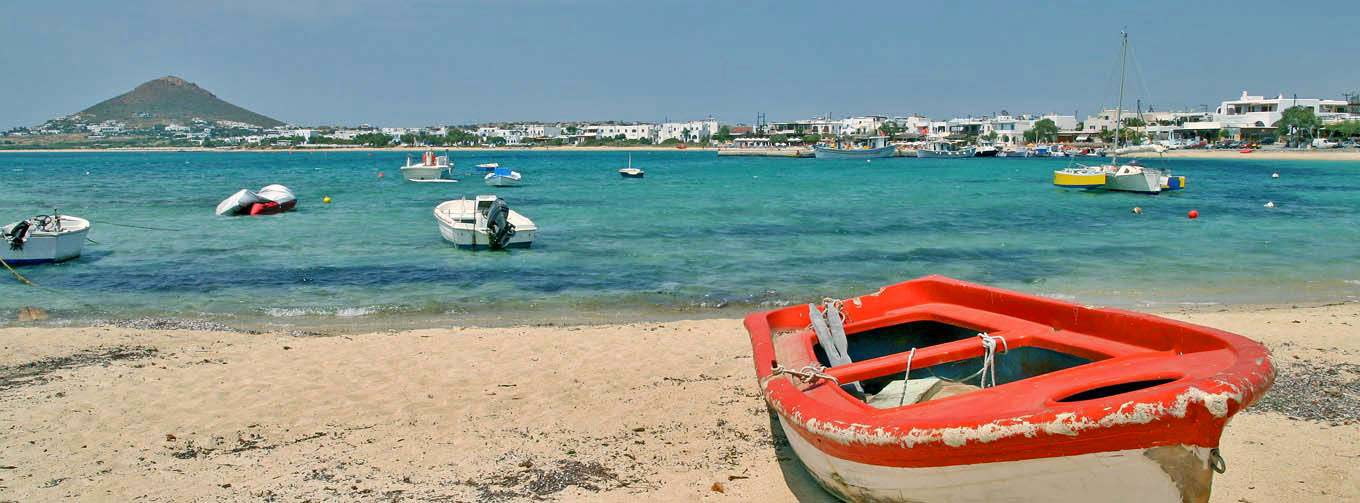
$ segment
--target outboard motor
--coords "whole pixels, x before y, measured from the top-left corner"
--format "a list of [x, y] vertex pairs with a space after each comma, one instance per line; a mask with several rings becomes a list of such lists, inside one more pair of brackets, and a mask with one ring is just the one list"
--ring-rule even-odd
[[497, 199], [488, 207], [486, 217], [486, 224], [490, 242], [488, 246], [492, 249], [503, 249], [509, 242], [515, 233], [514, 226], [508, 222], [509, 207], [502, 200]]
[[11, 250], [22, 250], [27, 239], [33, 223], [29, 220], [24, 220], [14, 224], [3, 230], [2, 236], [9, 244]]

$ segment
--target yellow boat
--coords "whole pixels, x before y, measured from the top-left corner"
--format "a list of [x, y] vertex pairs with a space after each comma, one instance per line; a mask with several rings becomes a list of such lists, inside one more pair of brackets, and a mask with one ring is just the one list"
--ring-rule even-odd
[[1077, 168], [1070, 168], [1061, 170], [1054, 171], [1053, 182], [1055, 186], [1071, 188], [1093, 188], [1102, 187], [1106, 182], [1106, 175], [1103, 171]]

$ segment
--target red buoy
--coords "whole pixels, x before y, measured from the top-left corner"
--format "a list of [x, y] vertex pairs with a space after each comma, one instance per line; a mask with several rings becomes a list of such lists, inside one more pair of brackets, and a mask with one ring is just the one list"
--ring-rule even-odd
[[380, 179], [384, 177], [384, 173], [380, 171], [377, 175]]
[[1196, 219], [1199, 215], [1198, 211], [1194, 209], [1193, 209], [1188, 212], [1187, 217], [1190, 219]]

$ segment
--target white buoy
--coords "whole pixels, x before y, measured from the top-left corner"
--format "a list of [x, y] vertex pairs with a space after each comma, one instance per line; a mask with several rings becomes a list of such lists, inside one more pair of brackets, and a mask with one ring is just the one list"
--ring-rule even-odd
[[1271, 178], [1276, 179], [1280, 178], [1280, 176], [1278, 172], [1274, 172], [1273, 174], [1272, 172]]
[[1267, 201], [1269, 202], [1265, 203], [1264, 207], [1268, 208], [1272, 208], [1276, 207], [1275, 203], [1272, 202], [1274, 201]]

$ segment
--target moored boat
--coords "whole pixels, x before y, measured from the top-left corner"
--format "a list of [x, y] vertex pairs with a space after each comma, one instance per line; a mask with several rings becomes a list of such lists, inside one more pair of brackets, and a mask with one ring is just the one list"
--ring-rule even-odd
[[1234, 334], [1140, 313], [1089, 307], [933, 276], [886, 287], [875, 293], [819, 306], [802, 304], [746, 317], [761, 391], [802, 463], [822, 486], [845, 501], [1168, 501], [1208, 502], [1214, 472], [1225, 468], [1218, 442], [1230, 418], [1265, 394], [1275, 376], [1268, 351], [1260, 344]]
[[215, 213], [220, 216], [251, 215], [250, 216], [276, 214], [292, 210], [296, 205], [296, 196], [287, 186], [272, 184], [263, 187], [257, 191], [242, 189], [223, 200], [215, 209]]
[[529, 247], [536, 236], [536, 225], [528, 218], [511, 209], [504, 200], [494, 195], [480, 195], [473, 199], [450, 200], [440, 204], [433, 210], [442, 238], [460, 248], [476, 248], [501, 249], [515, 247]]
[[1178, 190], [1185, 187], [1185, 177], [1172, 175], [1169, 169], [1156, 169], [1140, 165], [1136, 160], [1120, 166], [1118, 156], [1123, 153], [1140, 152], [1164, 152], [1167, 148], [1153, 144], [1120, 148], [1121, 113], [1123, 96], [1124, 68], [1128, 50], [1128, 40], [1127, 33], [1121, 33], [1121, 57], [1120, 92], [1116, 107], [1114, 135], [1116, 145], [1111, 151], [1111, 161], [1108, 165], [1092, 166], [1074, 164], [1053, 172], [1053, 185], [1061, 187], [1107, 190], [1157, 194], [1164, 191]]
[[499, 163], [494, 162], [490, 163], [485, 163], [476, 165], [477, 169], [487, 172], [491, 172], [500, 167]]
[[973, 157], [975, 152], [974, 147], [969, 146], [960, 149], [951, 142], [945, 141], [930, 142], [926, 147], [917, 150], [915, 155], [919, 158], [964, 158]]
[[40, 215], [7, 225], [0, 229], [0, 259], [12, 266], [27, 265], [66, 261], [80, 256], [91, 224], [85, 219], [68, 215], [61, 215], [55, 213], [51, 215]]
[[447, 155], [441, 157], [432, 151], [425, 151], [422, 156], [421, 162], [413, 164], [410, 157], [406, 159], [406, 164], [400, 168], [404, 178], [409, 181], [416, 182], [436, 182], [451, 183], [456, 181], [453, 177], [453, 165]]
[[497, 167], [493, 172], [487, 174], [484, 178], [486, 184], [491, 186], [506, 187], [518, 186], [522, 180], [522, 176], [519, 172], [506, 168]]
[[625, 178], [643, 178], [645, 175], [645, 171], [640, 168], [633, 168], [631, 161], [631, 153], [628, 157], [628, 162], [626, 167], [622, 168], [618, 171], [621, 176]]
[[874, 136], [855, 142], [839, 142], [833, 146], [817, 144], [813, 146], [814, 157], [820, 159], [866, 159], [896, 157], [896, 145], [888, 144], [886, 136]]

